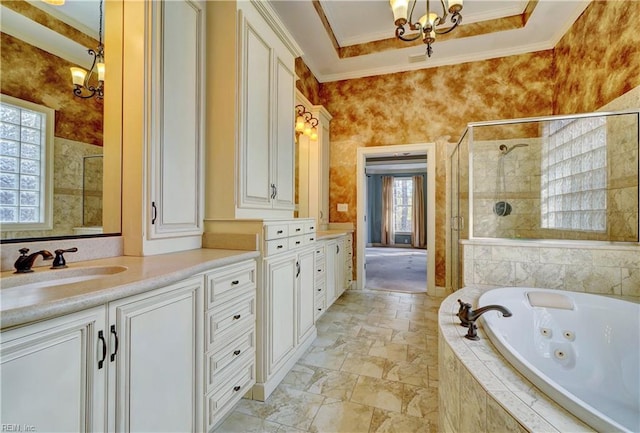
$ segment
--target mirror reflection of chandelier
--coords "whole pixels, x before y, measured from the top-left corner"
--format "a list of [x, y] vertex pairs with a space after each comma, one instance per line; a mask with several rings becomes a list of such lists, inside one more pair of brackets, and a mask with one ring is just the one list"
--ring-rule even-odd
[[[440, 0], [442, 7], [442, 16], [440, 16], [430, 10], [430, 0], [425, 0], [426, 4], [426, 14], [421, 17], [417, 22], [413, 22], [412, 16], [417, 0], [413, 0], [410, 11], [409, 10], [409, 0], [390, 0], [390, 4], [394, 15], [394, 23], [396, 26], [395, 36], [399, 39], [405, 41], [414, 41], [421, 37], [423, 41], [427, 46], [426, 54], [430, 57], [433, 51], [431, 45], [435, 40], [437, 34], [445, 34], [450, 32], [458, 26], [463, 18], [460, 12], [463, 7], [463, 0], [447, 0], [448, 8], [445, 4], [445, 0]], [[451, 14], [451, 26], [443, 29], [438, 29], [435, 27], [446, 25], [446, 20], [448, 16], [447, 11]], [[416, 31], [417, 33], [405, 36], [406, 31], [404, 26], [408, 24], [410, 31]]]
[[89, 48], [88, 52], [93, 58], [93, 62], [91, 68], [88, 73], [83, 68], [77, 67], [70, 67], [74, 87], [73, 91], [74, 95], [86, 99], [96, 96], [99, 100], [104, 97], [104, 81], [105, 73], [104, 48], [102, 40], [103, 18], [103, 1], [101, 0], [99, 4], [99, 46], [94, 50]]

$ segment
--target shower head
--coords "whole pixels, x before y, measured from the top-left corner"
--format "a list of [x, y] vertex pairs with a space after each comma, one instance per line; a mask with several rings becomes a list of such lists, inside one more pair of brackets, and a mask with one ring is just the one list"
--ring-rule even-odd
[[500, 152], [502, 156], [506, 155], [518, 147], [526, 147], [529, 145], [525, 143], [514, 144], [510, 149], [506, 144], [501, 144], [499, 147]]

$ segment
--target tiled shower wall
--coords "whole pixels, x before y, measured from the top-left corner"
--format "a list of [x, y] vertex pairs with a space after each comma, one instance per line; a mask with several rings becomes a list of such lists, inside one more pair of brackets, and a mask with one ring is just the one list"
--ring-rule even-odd
[[570, 245], [547, 245], [533, 242], [501, 241], [464, 241], [464, 286], [479, 285], [529, 287], [557, 289], [597, 294], [626, 296], [640, 301], [640, 255], [638, 246]]

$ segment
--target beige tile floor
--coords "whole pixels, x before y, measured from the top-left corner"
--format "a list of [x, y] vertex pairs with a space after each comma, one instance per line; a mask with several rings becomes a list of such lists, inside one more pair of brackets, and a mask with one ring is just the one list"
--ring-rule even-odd
[[269, 398], [264, 402], [241, 400], [227, 419], [216, 429], [215, 433], [299, 432], [326, 433], [405, 433], [438, 431], [438, 369], [437, 312], [442, 299], [429, 297], [425, 294], [412, 294], [378, 291], [348, 291], [334, 303], [317, 323], [318, 337]]

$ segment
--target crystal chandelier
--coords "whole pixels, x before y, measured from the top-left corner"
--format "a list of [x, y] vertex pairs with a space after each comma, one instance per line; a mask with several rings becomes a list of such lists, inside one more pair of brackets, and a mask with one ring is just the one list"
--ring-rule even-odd
[[[440, 0], [442, 7], [442, 16], [440, 16], [430, 10], [430, 0], [426, 0], [426, 14], [421, 17], [417, 22], [413, 22], [412, 16], [417, 0], [413, 0], [408, 16], [407, 15], [409, 8], [409, 0], [390, 0], [390, 4], [394, 15], [394, 22], [396, 26], [395, 34], [397, 38], [406, 41], [414, 41], [421, 37], [423, 41], [427, 46], [426, 54], [430, 57], [433, 51], [431, 45], [435, 40], [437, 34], [445, 34], [450, 32], [458, 26], [463, 18], [460, 12], [463, 7], [463, 0], [447, 0], [448, 8], [445, 5], [445, 0]], [[446, 20], [448, 16], [447, 11], [451, 14], [451, 26], [444, 29], [436, 29], [437, 26], [446, 25]], [[409, 30], [418, 32], [417, 33], [405, 36], [405, 25], [408, 24]]]
[[[74, 87], [73, 91], [74, 95], [86, 99], [96, 96], [99, 100], [104, 97], [104, 79], [105, 73], [104, 50], [102, 39], [103, 5], [103, 1], [101, 0], [99, 6], [99, 14], [100, 18], [99, 25], [99, 44], [96, 50], [89, 49], [88, 53], [93, 56], [93, 63], [88, 73], [83, 68], [75, 67], [70, 67]], [[97, 86], [95, 83], [96, 79], [91, 78], [97, 75]]]

